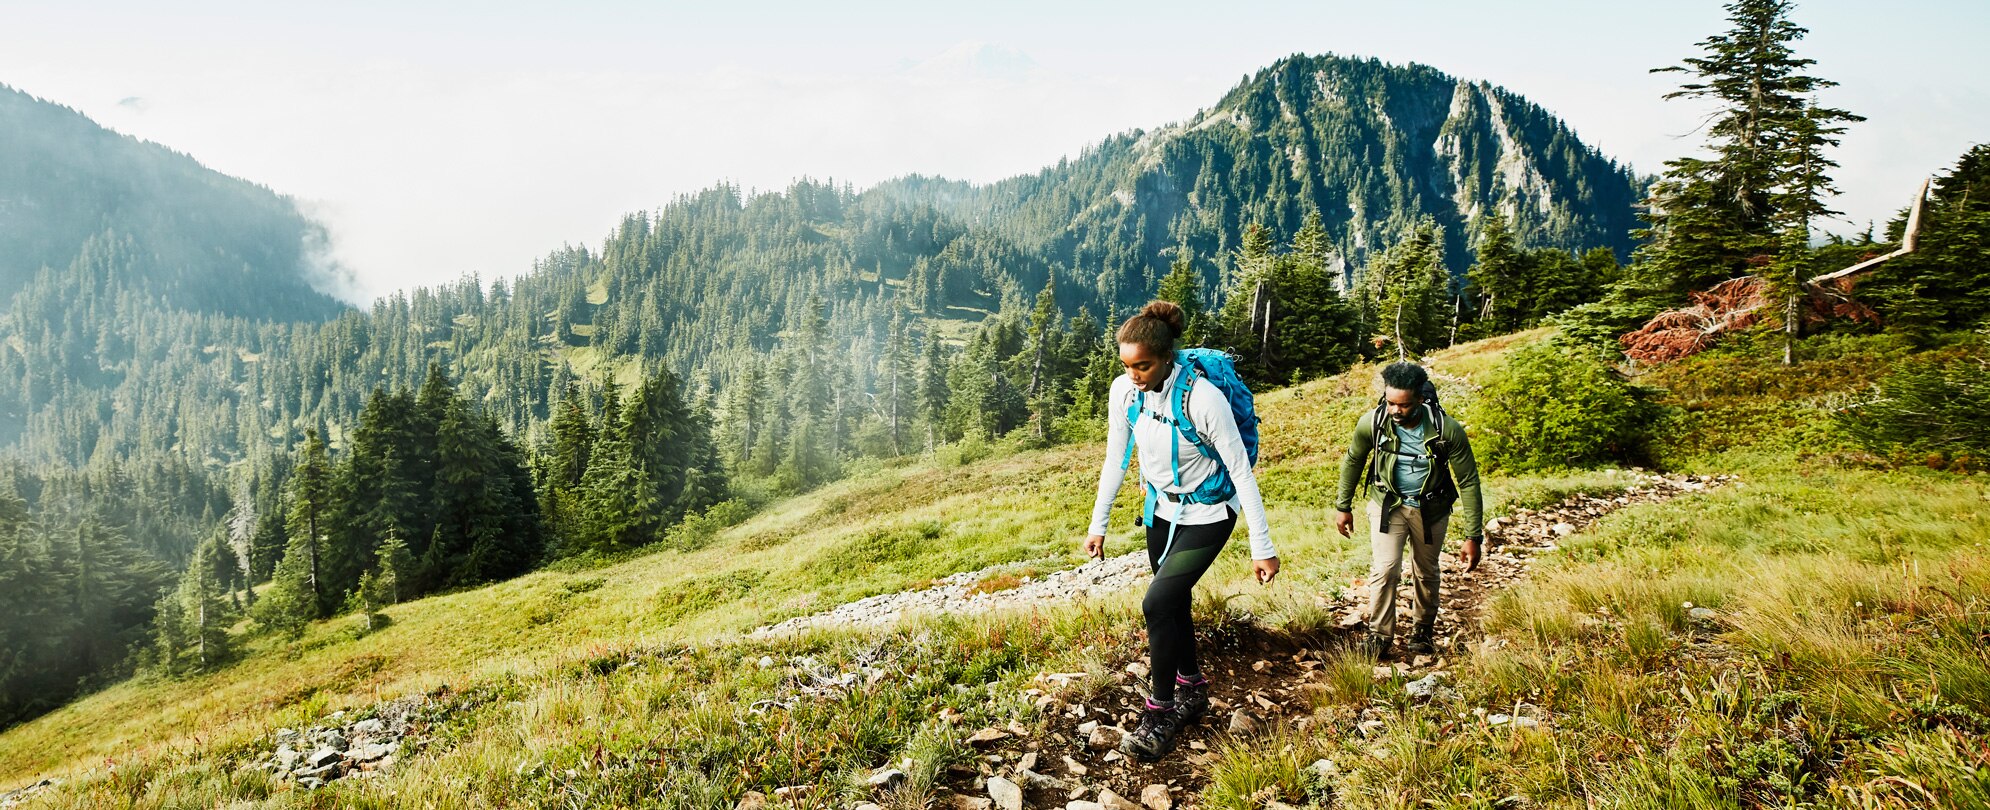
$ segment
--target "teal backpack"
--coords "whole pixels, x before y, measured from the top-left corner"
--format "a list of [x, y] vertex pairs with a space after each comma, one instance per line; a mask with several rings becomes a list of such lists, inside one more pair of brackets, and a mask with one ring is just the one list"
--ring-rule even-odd
[[[1260, 421], [1255, 411], [1253, 394], [1238, 374], [1233, 360], [1227, 353], [1214, 349], [1198, 348], [1176, 351], [1176, 361], [1182, 370], [1181, 381], [1173, 388], [1167, 415], [1149, 412], [1154, 417], [1176, 428], [1171, 438], [1171, 462], [1174, 486], [1180, 486], [1181, 445], [1185, 441], [1206, 457], [1218, 461], [1218, 470], [1189, 494], [1163, 493], [1143, 480], [1147, 492], [1139, 526], [1151, 526], [1159, 500], [1164, 498], [1174, 503], [1222, 504], [1236, 495], [1234, 482], [1217, 453], [1193, 425], [1187, 411], [1187, 398], [1198, 379], [1207, 379], [1226, 397], [1253, 469], [1258, 458]], [[1135, 443], [1130, 434], [1140, 414], [1141, 393], [1136, 389], [1127, 407], [1129, 438], [1122, 467], [1130, 464]], [[1171, 548], [1175, 526], [1171, 523], [1168, 543], [1162, 555], [1162, 561]]]

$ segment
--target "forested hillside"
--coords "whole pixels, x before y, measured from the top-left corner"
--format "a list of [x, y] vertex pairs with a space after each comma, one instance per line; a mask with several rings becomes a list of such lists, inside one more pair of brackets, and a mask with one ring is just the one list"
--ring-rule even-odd
[[981, 187], [913, 176], [865, 191], [806, 179], [766, 195], [721, 185], [624, 218], [599, 245], [555, 249], [515, 280], [486, 283], [476, 275], [346, 309], [304, 287], [316, 230], [281, 196], [202, 169], [189, 158], [102, 130], [71, 111], [13, 94], [4, 120], [32, 136], [8, 142], [2, 201], [33, 214], [4, 222], [35, 266], [0, 319], [0, 427], [19, 503], [0, 543], [20, 611], [0, 628], [14, 664], [0, 669], [0, 723], [41, 711], [78, 689], [146, 664], [171, 674], [226, 665], [230, 622], [287, 634], [316, 618], [508, 577], [562, 556], [622, 554], [660, 540], [685, 548], [779, 494], [808, 490], [858, 466], [959, 442], [974, 450], [1007, 435], [1036, 445], [1095, 437], [1115, 364], [1106, 335], [1114, 314], [1159, 293], [1193, 312], [1192, 341], [1235, 350], [1253, 381], [1277, 385], [1334, 374], [1366, 357], [1446, 346], [1474, 315], [1468, 228], [1498, 227], [1510, 249], [1549, 257], [1566, 305], [1594, 299], [1626, 253], [1637, 180], [1517, 95], [1422, 68], [1334, 57], [1293, 57], [1247, 78], [1214, 106], [1179, 124], [1115, 135], [1042, 172]]
[[64, 294], [63, 279], [79, 255], [92, 250], [124, 254], [116, 261], [117, 286], [169, 309], [279, 321], [323, 319], [345, 307], [312, 287], [336, 272], [318, 252], [325, 248], [325, 229], [301, 215], [292, 201], [266, 188], [207, 169], [186, 155], [104, 129], [77, 112], [0, 84], [0, 300], [34, 285], [45, 294]]
[[1130, 306], [1143, 298], [1176, 250], [1203, 257], [1225, 257], [1238, 248], [1245, 228], [1254, 222], [1286, 235], [1300, 230], [1308, 213], [1319, 213], [1344, 283], [1377, 252], [1404, 239], [1425, 218], [1442, 229], [1450, 268], [1460, 274], [1466, 265], [1468, 235], [1483, 214], [1502, 213], [1523, 245], [1577, 250], [1603, 246], [1628, 256], [1642, 184], [1630, 171], [1582, 144], [1561, 120], [1508, 90], [1449, 76], [1422, 65], [1396, 66], [1369, 59], [1294, 55], [1248, 77], [1214, 106], [1183, 122], [1108, 138], [1073, 161], [983, 187], [915, 176], [878, 189], [961, 215], [1076, 271], [1076, 278], [1100, 301]]
[[[1503, 211], [1521, 243], [1538, 247], [1627, 249], [1637, 185], [1630, 173], [1583, 146], [1551, 115], [1505, 91], [1454, 79], [1428, 68], [1331, 57], [1292, 57], [1246, 80], [1211, 109], [1182, 124], [1116, 135], [1043, 172], [983, 187], [912, 178], [863, 192], [802, 180], [784, 192], [748, 198], [729, 186], [682, 197], [656, 211], [629, 215], [600, 247], [555, 250], [513, 284], [466, 282], [397, 294], [317, 327], [268, 324], [304, 310], [256, 311], [249, 320], [216, 316], [138, 283], [161, 248], [143, 235], [96, 235], [86, 249], [40, 259], [61, 271], [16, 302], [3, 339], [15, 349], [0, 359], [0, 404], [18, 417], [17, 455], [65, 465], [163, 452], [210, 466], [286, 449], [322, 422], [335, 439], [374, 385], [416, 386], [435, 362], [516, 432], [542, 421], [567, 380], [613, 367], [660, 363], [709, 390], [726, 386], [748, 362], [818, 315], [840, 360], [880, 355], [896, 308], [910, 311], [915, 341], [932, 330], [961, 345], [963, 325], [996, 310], [1019, 320], [1055, 277], [1055, 305], [1063, 317], [1089, 313], [1098, 325], [1110, 310], [1142, 301], [1178, 259], [1190, 263], [1202, 298], [1213, 304], [1237, 270], [1234, 253], [1253, 224], [1289, 240], [1312, 212], [1323, 221], [1325, 259], [1342, 276], [1425, 221], [1437, 226], [1452, 276], [1463, 276], [1467, 228], [1482, 212]], [[839, 368], [839, 391], [867, 399], [876, 393], [862, 368]]]

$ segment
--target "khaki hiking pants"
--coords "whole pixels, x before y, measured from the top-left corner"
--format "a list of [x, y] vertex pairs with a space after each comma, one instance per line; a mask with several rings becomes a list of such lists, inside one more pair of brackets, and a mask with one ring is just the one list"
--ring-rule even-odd
[[1367, 506], [1368, 526], [1371, 532], [1372, 564], [1367, 582], [1370, 590], [1367, 619], [1371, 635], [1392, 638], [1395, 632], [1397, 591], [1400, 585], [1406, 546], [1410, 549], [1413, 592], [1412, 619], [1418, 625], [1433, 625], [1438, 612], [1440, 551], [1450, 515], [1429, 526], [1430, 535], [1427, 539], [1420, 509], [1399, 505], [1392, 510], [1387, 531], [1376, 531], [1381, 508], [1371, 500]]

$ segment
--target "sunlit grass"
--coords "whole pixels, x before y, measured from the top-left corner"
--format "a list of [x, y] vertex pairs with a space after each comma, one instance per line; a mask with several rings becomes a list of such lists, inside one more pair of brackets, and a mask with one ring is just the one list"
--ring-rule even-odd
[[[981, 725], [1037, 724], [1036, 698], [1109, 706], [1126, 699], [1119, 664], [1140, 655], [1138, 592], [1042, 610], [916, 620], [885, 630], [818, 631], [760, 643], [739, 638], [751, 627], [1000, 562], [1037, 572], [1075, 565], [1099, 451], [1095, 445], [1027, 451], [1000, 443], [960, 448], [913, 464], [881, 465], [807, 495], [775, 502], [699, 551], [655, 553], [599, 567], [537, 573], [508, 583], [391, 608], [389, 628], [361, 637], [348, 618], [318, 625], [295, 647], [262, 642], [237, 666], [193, 681], [124, 683], [0, 737], [0, 786], [68, 765], [90, 767], [45, 806], [732, 806], [744, 791], [812, 784], [814, 806], [931, 807], [943, 768], [972, 759], [963, 737]], [[1309, 723], [1214, 746], [1199, 806], [1264, 808], [1266, 801], [1341, 807], [1485, 807], [1978, 806], [1990, 801], [1990, 561], [1990, 481], [1944, 473], [1858, 469], [1793, 449], [1807, 430], [1770, 405], [1871, 376], [1859, 365], [1894, 349], [1852, 343], [1801, 387], [1776, 384], [1759, 362], [1715, 357], [1704, 379], [1674, 371], [1700, 424], [1722, 433], [1698, 449], [1675, 442], [1669, 458], [1688, 470], [1741, 473], [1741, 483], [1675, 502], [1620, 509], [1537, 561], [1529, 580], [1493, 597], [1483, 614], [1488, 640], [1452, 666], [1457, 698], [1419, 703], [1353, 651], [1326, 651], [1320, 673], [1294, 695]], [[1366, 568], [1367, 544], [1340, 539], [1327, 524], [1342, 443], [1374, 398], [1372, 367], [1261, 397], [1267, 420], [1262, 474], [1285, 571], [1269, 589], [1251, 581], [1243, 542], [1232, 543], [1207, 576], [1195, 609], [1203, 626], [1252, 619], [1308, 647], [1329, 636], [1336, 617], [1322, 608]], [[408, 758], [394, 776], [305, 793], [234, 766], [276, 727], [443, 685], [488, 698], [439, 729], [431, 753]], [[1493, 511], [1621, 490], [1628, 475], [1599, 470], [1491, 481]], [[1502, 351], [1540, 334], [1468, 346], [1434, 359], [1439, 371], [1467, 377], [1495, 372]], [[807, 663], [827, 672], [885, 672], [850, 689], [808, 693]], [[911, 775], [896, 794], [868, 795], [861, 780], [884, 765]], [[1118, 521], [1108, 552], [1135, 548]], [[1331, 776], [1310, 769], [1322, 757], [1337, 763]], [[1538, 723], [1491, 725], [1495, 713]], [[1138, 506], [1130, 487], [1119, 514]]]

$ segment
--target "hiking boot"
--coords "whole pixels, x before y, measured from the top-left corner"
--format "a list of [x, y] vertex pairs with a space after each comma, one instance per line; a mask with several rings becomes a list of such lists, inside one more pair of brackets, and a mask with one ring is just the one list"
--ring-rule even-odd
[[1171, 750], [1181, 729], [1185, 724], [1185, 716], [1178, 707], [1154, 708], [1150, 706], [1143, 711], [1139, 722], [1134, 730], [1123, 737], [1119, 747], [1120, 751], [1144, 761], [1155, 761]]
[[1433, 627], [1427, 626], [1419, 626], [1415, 630], [1405, 648], [1406, 652], [1412, 655], [1435, 655]]
[[1183, 726], [1195, 723], [1205, 716], [1210, 706], [1209, 699], [1209, 682], [1205, 678], [1196, 683], [1190, 683], [1178, 680], [1176, 687], [1176, 704], [1183, 717]]
[[1393, 644], [1392, 636], [1370, 635], [1362, 641], [1361, 650], [1378, 661], [1388, 660], [1391, 655]]

